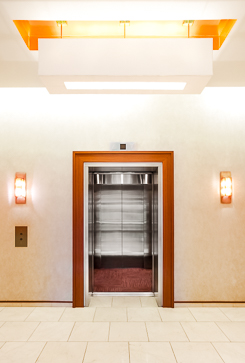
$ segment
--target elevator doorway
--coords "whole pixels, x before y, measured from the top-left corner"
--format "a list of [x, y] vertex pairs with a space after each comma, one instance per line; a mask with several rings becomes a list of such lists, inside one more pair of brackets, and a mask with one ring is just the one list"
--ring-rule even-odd
[[94, 295], [140, 295], [155, 296], [160, 306], [162, 305], [162, 226], [160, 222], [162, 218], [162, 165], [155, 163], [126, 164], [114, 163], [91, 165], [85, 163], [85, 188], [84, 193], [87, 198], [85, 202], [85, 214], [87, 230], [85, 228], [85, 238], [87, 249], [85, 253], [85, 284], [85, 306], [89, 304], [90, 297]]
[[134, 295], [143, 294], [154, 294], [157, 300], [159, 306], [168, 307], [174, 307], [174, 153], [170, 151], [117, 151], [113, 152], [105, 151], [74, 151], [73, 154], [73, 307], [81, 307], [88, 306], [90, 297], [93, 293], [89, 291], [89, 270], [91, 265], [90, 261], [92, 254], [89, 241], [89, 231], [91, 227], [89, 220], [89, 188], [89, 168], [98, 167], [154, 167], [158, 168], [158, 257], [159, 255], [158, 265], [154, 263], [154, 269], [157, 269], [158, 277], [157, 281], [158, 289], [151, 293], [145, 292], [140, 293], [132, 292], [124, 293], [116, 292], [100, 293], [103, 294], [130, 294]]

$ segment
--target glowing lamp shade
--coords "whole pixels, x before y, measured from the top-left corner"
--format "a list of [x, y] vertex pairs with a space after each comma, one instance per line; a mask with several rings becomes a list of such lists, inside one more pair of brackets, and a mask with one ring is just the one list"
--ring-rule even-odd
[[221, 172], [220, 175], [220, 191], [221, 203], [224, 204], [230, 204], [232, 200], [232, 183], [231, 172]]
[[26, 174], [24, 173], [16, 173], [15, 178], [15, 203], [18, 204], [25, 204], [26, 202]]

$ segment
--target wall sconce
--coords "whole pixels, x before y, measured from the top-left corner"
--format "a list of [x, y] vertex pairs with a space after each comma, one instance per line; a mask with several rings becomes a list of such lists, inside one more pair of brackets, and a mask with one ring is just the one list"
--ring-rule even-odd
[[24, 173], [16, 173], [15, 176], [15, 203], [18, 204], [26, 204], [26, 174]]
[[232, 200], [232, 183], [231, 172], [220, 172], [220, 189], [221, 203], [226, 204], [230, 204]]

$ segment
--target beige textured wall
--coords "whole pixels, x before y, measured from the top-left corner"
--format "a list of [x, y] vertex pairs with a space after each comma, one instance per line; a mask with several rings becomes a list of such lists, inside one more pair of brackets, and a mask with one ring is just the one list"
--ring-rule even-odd
[[[245, 109], [244, 105], [245, 89], [241, 88], [228, 89], [216, 88], [206, 89], [202, 95], [164, 95], [160, 96], [152, 95], [49, 95], [45, 89], [1, 89], [0, 90], [0, 217], [1, 245], [0, 260], [0, 300], [72, 300], [72, 150], [108, 150], [111, 141], [134, 141], [137, 145], [137, 150], [174, 150], [175, 154], [175, 300], [181, 301], [192, 300], [230, 300], [234, 301], [245, 300], [245, 140]], [[219, 172], [225, 170], [231, 171], [234, 183], [233, 204], [226, 206], [219, 203]], [[15, 205], [13, 194], [14, 174], [18, 171], [27, 173], [28, 198], [26, 205]], [[14, 225], [29, 225], [29, 248], [14, 248]]]

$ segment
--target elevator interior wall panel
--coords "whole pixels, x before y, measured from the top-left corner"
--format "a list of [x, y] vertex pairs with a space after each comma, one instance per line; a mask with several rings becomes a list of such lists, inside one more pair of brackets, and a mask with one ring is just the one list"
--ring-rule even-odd
[[94, 255], [93, 257], [94, 251], [94, 222], [93, 217], [94, 219], [93, 202], [93, 198], [94, 194], [93, 187], [93, 179], [91, 174], [89, 174], [88, 196], [88, 249], [89, 269], [89, 291], [93, 291], [92, 290], [94, 284], [93, 280], [94, 278], [93, 274], [94, 270]]
[[[122, 185], [122, 243], [124, 260], [125, 260], [127, 256], [134, 256], [141, 257], [143, 263], [144, 250], [143, 243], [143, 207], [144, 203], [143, 198], [143, 185]], [[124, 266], [128, 262], [124, 261]]]
[[158, 227], [158, 196], [159, 198], [158, 191], [158, 178], [157, 174], [154, 174], [153, 191], [153, 201], [152, 205], [153, 211], [152, 210], [153, 220], [152, 226], [153, 224], [152, 230], [153, 236], [152, 241], [153, 239], [153, 250], [152, 248], [153, 254], [153, 278], [154, 276], [153, 284], [153, 288], [155, 293], [159, 292], [158, 286], [160, 282], [158, 283], [158, 275], [159, 263], [158, 258], [159, 244], [159, 240], [158, 242], [159, 237], [158, 232], [159, 234]]
[[143, 200], [144, 200], [143, 211], [143, 240], [144, 246], [143, 244], [144, 252], [143, 250], [144, 256], [144, 268], [151, 269], [152, 267], [152, 260], [153, 254], [152, 247], [153, 249], [152, 242], [152, 238], [153, 232], [152, 234], [153, 221], [152, 206], [153, 196], [152, 194], [153, 190], [153, 186], [148, 184], [144, 184], [146, 185], [143, 185], [143, 191], [144, 195]]
[[[104, 266], [108, 256], [113, 256], [117, 257], [122, 256], [121, 210], [121, 185], [105, 185], [99, 184], [94, 186], [94, 216], [95, 238], [95, 244], [94, 248], [95, 252], [95, 267], [99, 268]], [[122, 267], [122, 260], [117, 258], [118, 267]]]
[[94, 239], [95, 255], [95, 268], [110, 267], [131, 267], [152, 268], [152, 222], [151, 218], [152, 214], [152, 174], [128, 173], [94, 173], [94, 221], [95, 235]]

